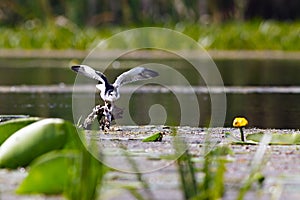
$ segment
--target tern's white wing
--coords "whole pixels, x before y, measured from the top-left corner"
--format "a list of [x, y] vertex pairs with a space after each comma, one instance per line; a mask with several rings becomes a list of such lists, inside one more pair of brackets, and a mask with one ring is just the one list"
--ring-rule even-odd
[[159, 75], [158, 73], [152, 70], [144, 68], [145, 67], [136, 67], [128, 71], [123, 73], [119, 76], [117, 78], [114, 84], [112, 84], [116, 87], [122, 86], [122, 85], [136, 81], [140, 80], [144, 80], [149, 79], [155, 77]]
[[92, 79], [100, 81], [101, 83], [105, 83], [106, 80], [107, 82], [107, 80], [104, 74], [98, 71], [97, 71], [86, 65], [75, 65], [77, 66], [72, 66], [71, 69], [76, 72], [79, 73], [83, 74], [83, 75]]

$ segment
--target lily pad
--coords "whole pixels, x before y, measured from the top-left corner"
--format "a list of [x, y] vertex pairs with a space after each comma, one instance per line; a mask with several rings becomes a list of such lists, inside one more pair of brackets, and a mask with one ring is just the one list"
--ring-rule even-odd
[[37, 193], [50, 194], [58, 194], [63, 192], [67, 182], [69, 174], [67, 173], [69, 168], [70, 170], [72, 166], [72, 160], [77, 157], [78, 157], [78, 153], [70, 152], [62, 152], [54, 151], [44, 155], [40, 157], [31, 165], [29, 173], [27, 177], [23, 181], [16, 191], [19, 194]]
[[[273, 133], [271, 134], [272, 138], [269, 144], [287, 145], [289, 145], [300, 144], [300, 134], [295, 133], [291, 134], [285, 134]], [[260, 132], [259, 133], [255, 133], [247, 135], [247, 140], [256, 141], [254, 142], [259, 142], [262, 138], [264, 134], [265, 133]]]
[[68, 130], [66, 127], [66, 123], [63, 119], [50, 118], [48, 119], [44, 119], [37, 122], [31, 124], [19, 130], [13, 134], [1, 145], [0, 152], [0, 167], [15, 168], [28, 165], [32, 160], [41, 155], [50, 151], [63, 148], [69, 136]]
[[150, 136], [143, 139], [142, 142], [161, 142], [163, 137], [163, 134], [160, 132], [158, 132]]
[[235, 137], [234, 135], [229, 132], [226, 132], [225, 135], [225, 141], [228, 143], [233, 144], [248, 145], [257, 145], [258, 143], [259, 142], [251, 141], [243, 141], [239, 138]]
[[35, 193], [50, 194], [59, 194], [63, 193], [67, 199], [96, 199], [97, 193], [97, 188], [101, 188], [102, 179], [107, 169], [86, 150], [67, 150], [57, 150], [44, 154], [36, 159], [34, 161], [30, 166], [28, 175], [19, 186], [16, 191], [19, 194], [31, 194]]
[[0, 145], [8, 138], [14, 133], [20, 129], [26, 126], [39, 120], [40, 120], [40, 118], [34, 117], [31, 117], [27, 118], [21, 118], [9, 120], [2, 123], [0, 123]]
[[80, 141], [80, 130], [77, 132], [76, 128], [69, 122], [62, 119], [54, 118], [47, 118], [49, 119], [44, 119], [26, 126], [22, 128], [14, 133], [1, 145], [0, 152], [0, 167], [11, 168], [23, 167], [27, 166], [30, 162], [39, 156], [50, 151], [60, 149], [84, 149], [81, 139]]

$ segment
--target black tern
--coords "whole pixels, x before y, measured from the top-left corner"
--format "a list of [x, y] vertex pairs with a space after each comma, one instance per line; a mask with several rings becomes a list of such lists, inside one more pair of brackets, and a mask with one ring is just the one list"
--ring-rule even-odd
[[85, 76], [98, 81], [96, 88], [100, 90], [100, 97], [105, 101], [111, 102], [111, 103], [119, 99], [120, 95], [119, 89], [122, 85], [141, 80], [144, 80], [153, 78], [159, 75], [158, 73], [152, 70], [142, 67], [137, 67], [133, 68], [128, 71], [125, 72], [118, 76], [113, 84], [110, 84], [104, 74], [86, 65], [76, 65], [71, 67], [72, 70]]
[[142, 67], [136, 67], [125, 72], [118, 76], [113, 84], [110, 84], [104, 74], [86, 65], [76, 65], [71, 67], [72, 70], [78, 73], [90, 78], [98, 81], [96, 88], [100, 90], [100, 96], [104, 101], [104, 106], [99, 105], [95, 107], [92, 112], [87, 117], [82, 125], [85, 129], [89, 129], [95, 119], [98, 118], [102, 130], [109, 129], [112, 120], [122, 117], [123, 110], [114, 106], [114, 101], [120, 98], [120, 94], [119, 89], [122, 85], [136, 81], [149, 79], [155, 77], [159, 75], [158, 73], [152, 70]]

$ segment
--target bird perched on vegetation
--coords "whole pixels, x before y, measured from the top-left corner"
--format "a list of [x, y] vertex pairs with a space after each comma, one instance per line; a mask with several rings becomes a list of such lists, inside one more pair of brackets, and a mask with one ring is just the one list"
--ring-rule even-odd
[[[100, 96], [104, 101], [105, 105], [100, 108], [96, 106], [93, 110], [92, 116], [89, 117], [95, 118], [95, 113], [99, 114], [100, 112], [105, 118], [104, 123], [105, 125], [102, 124], [102, 130], [105, 126], [109, 128], [113, 115], [112, 113], [114, 108], [114, 101], [118, 100], [120, 96], [119, 89], [122, 85], [141, 80], [149, 79], [155, 77], [159, 75], [158, 73], [152, 70], [142, 67], [136, 67], [125, 72], [118, 76], [113, 84], [110, 84], [104, 74], [86, 65], [76, 65], [71, 67], [72, 70], [85, 76], [98, 81], [96, 88], [100, 90]], [[101, 120], [100, 123], [101, 125]]]
[[120, 96], [119, 89], [122, 85], [136, 81], [149, 79], [158, 76], [158, 73], [152, 70], [142, 67], [136, 67], [119, 75], [113, 84], [110, 84], [104, 74], [98, 71], [97, 71], [86, 65], [78, 65], [70, 67], [72, 70], [78, 73], [80, 73], [92, 79], [98, 80], [98, 84], [96, 86], [100, 91], [100, 96], [104, 101], [108, 101], [113, 102], [119, 98]]

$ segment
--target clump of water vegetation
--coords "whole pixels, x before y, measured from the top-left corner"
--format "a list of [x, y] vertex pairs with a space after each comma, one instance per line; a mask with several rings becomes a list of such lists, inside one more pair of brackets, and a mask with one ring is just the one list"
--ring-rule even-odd
[[[220, 24], [212, 24], [206, 25], [194, 23], [184, 22], [173, 24], [156, 25], [159, 27], [169, 28], [183, 33], [197, 41], [206, 49], [235, 50], [241, 49], [248, 50], [286, 50], [293, 51], [300, 50], [300, 42], [299, 38], [300, 26], [300, 22], [258, 21], [251, 21], [237, 22], [233, 21]], [[67, 20], [63, 20], [60, 17], [45, 24], [38, 23], [33, 20], [22, 25], [19, 25], [13, 28], [7, 27], [1, 27], [0, 35], [1, 39], [0, 44], [0, 48], [35, 49], [75, 49], [84, 50], [94, 48], [100, 41], [104, 40], [117, 33], [130, 29], [135, 27], [117, 26], [104, 26], [100, 29], [93, 27], [89, 27], [81, 28]], [[161, 42], [158, 36], [157, 43]]]
[[[193, 162], [191, 154], [186, 150], [184, 154], [177, 160], [178, 171], [180, 175], [181, 184], [185, 199], [199, 199], [203, 200], [222, 199], [226, 191], [225, 172], [226, 174], [226, 163], [229, 162], [228, 156], [233, 155], [233, 152], [228, 144], [217, 145], [214, 149], [209, 148], [210, 143], [207, 139], [204, 146], [204, 160], [201, 168], [197, 168]], [[265, 135], [261, 140], [257, 150], [254, 156], [249, 170], [249, 174], [245, 174], [245, 178], [241, 183], [236, 196], [232, 196], [231, 199], [242, 200], [251, 189], [254, 184], [258, 184], [261, 189], [265, 178], [262, 172], [263, 168], [265, 165], [265, 153], [272, 136], [270, 135]], [[203, 176], [202, 180], [197, 181], [197, 176], [200, 172]]]
[[[199, 169], [196, 168], [192, 160], [192, 157], [187, 150], [177, 161], [178, 172], [180, 175], [181, 184], [185, 199], [219, 199], [223, 196], [224, 192], [224, 175], [226, 171], [225, 162], [226, 164], [226, 159], [222, 158], [219, 151], [223, 151], [222, 147], [217, 147], [216, 149], [210, 152], [204, 157], [203, 166]], [[200, 173], [203, 175], [203, 179], [197, 182], [197, 174]]]
[[[107, 173], [113, 171], [93, 156], [95, 154], [99, 155], [98, 149], [92, 139], [89, 145], [89, 152], [86, 148], [82, 130], [76, 128], [69, 122], [59, 119], [44, 119], [47, 123], [42, 128], [40, 125], [43, 120], [35, 118], [28, 118], [28, 125], [24, 120], [15, 120], [11, 122], [10, 127], [14, 124], [22, 130], [36, 125], [40, 126], [36, 134], [40, 137], [45, 136], [40, 132], [52, 130], [57, 134], [61, 133], [67, 134], [64, 141], [66, 143], [59, 148], [51, 149], [39, 156], [29, 163], [28, 174], [16, 190], [18, 194], [62, 194], [69, 199], [96, 199], [102, 196], [102, 189], [105, 184]], [[176, 128], [172, 128], [170, 136], [174, 138], [173, 147], [177, 158], [175, 163], [178, 171], [178, 175], [180, 182], [180, 189], [184, 199], [220, 199], [224, 197], [228, 188], [225, 177], [227, 163], [231, 161], [230, 157], [234, 156], [230, 144], [245, 144], [241, 140], [240, 143], [230, 142], [218, 144], [214, 144], [210, 142], [209, 135], [204, 143], [199, 146], [203, 150], [203, 154], [192, 154], [189, 149], [189, 144], [182, 139]], [[262, 188], [265, 178], [262, 172], [265, 162], [265, 154], [267, 149], [267, 145], [272, 143], [272, 136], [274, 135], [277, 143], [282, 137], [277, 137], [277, 134], [263, 134], [254, 134], [255, 140], [259, 140], [258, 146], [257, 150], [250, 165], [249, 173], [245, 175], [239, 187], [236, 196], [232, 199], [242, 200], [255, 184]], [[119, 186], [123, 189], [127, 189], [136, 199], [155, 199], [151, 189], [150, 185], [139, 170], [138, 165], [127, 153], [125, 149], [124, 154], [130, 164], [136, 175], [136, 180], [140, 183], [140, 187], [130, 186]], [[30, 154], [30, 151], [18, 152], [21, 150], [17, 149], [11, 152], [20, 154]], [[1, 123], [0, 129], [4, 130], [8, 128], [8, 123]], [[292, 141], [298, 141], [293, 135], [289, 135]], [[9, 138], [14, 136], [14, 133], [3, 142], [5, 143]], [[282, 141], [287, 141], [288, 134]], [[28, 140], [25, 136], [20, 140]], [[29, 144], [25, 147], [31, 148]], [[31, 141], [35, 138], [29, 138]], [[291, 142], [287, 144], [295, 144]]]

